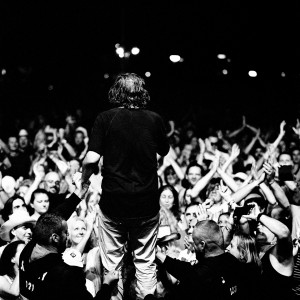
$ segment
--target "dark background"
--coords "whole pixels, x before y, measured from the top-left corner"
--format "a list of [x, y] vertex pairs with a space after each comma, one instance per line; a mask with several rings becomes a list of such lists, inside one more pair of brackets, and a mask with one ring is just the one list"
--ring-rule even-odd
[[[184, 118], [194, 120], [198, 126], [235, 127], [241, 123], [241, 117], [244, 113], [252, 124], [259, 126], [279, 126], [279, 122], [284, 119], [293, 124], [300, 113], [299, 97], [300, 87], [299, 31], [300, 14], [298, 1], [261, 3], [264, 1], [162, 1], [100, 1], [96, 4], [91, 4], [86, 1], [65, 4], [53, 2], [35, 1], [38, 3], [2, 1], [0, 9], [0, 69], [6, 69], [6, 75], [0, 75], [1, 131], [12, 125], [16, 118], [23, 123], [39, 114], [65, 114], [79, 107], [84, 111], [86, 125], [89, 127], [99, 111], [108, 108], [107, 92], [117, 74], [124, 71], [138, 73], [144, 77], [152, 100], [150, 108], [162, 114], [166, 119], [172, 118], [179, 122]], [[117, 42], [129, 50], [135, 45], [141, 49], [140, 55], [121, 60], [114, 51]], [[168, 56], [172, 54], [180, 54], [185, 60], [181, 63], [171, 63]], [[252, 69], [258, 72], [257, 78], [250, 78], [247, 72]], [[217, 53], [224, 53], [230, 61], [217, 59]], [[145, 78], [146, 71], [151, 72], [151, 77]], [[222, 74], [223, 69], [229, 70], [227, 75]], [[109, 79], [104, 78], [105, 73], [109, 74]], [[287, 76], [281, 77], [282, 71]]]

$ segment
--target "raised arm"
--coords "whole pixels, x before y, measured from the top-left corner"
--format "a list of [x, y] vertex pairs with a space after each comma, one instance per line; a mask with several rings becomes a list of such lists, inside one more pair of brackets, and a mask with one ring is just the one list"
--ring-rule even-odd
[[213, 162], [210, 170], [205, 176], [200, 179], [190, 191], [190, 196], [193, 198], [197, 197], [201, 191], [205, 188], [214, 175], [217, 170], [218, 166], [219, 166], [220, 154], [221, 153], [217, 152]]
[[236, 136], [242, 131], [246, 128], [246, 119], [244, 115], [243, 118], [242, 126], [236, 130], [228, 134], [227, 137], [231, 138]]

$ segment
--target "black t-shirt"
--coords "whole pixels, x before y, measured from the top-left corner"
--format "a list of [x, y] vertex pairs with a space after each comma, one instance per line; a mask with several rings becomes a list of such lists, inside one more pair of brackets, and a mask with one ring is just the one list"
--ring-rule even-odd
[[225, 253], [214, 257], [204, 258], [195, 265], [192, 266], [190, 263], [181, 261], [167, 257], [163, 265], [169, 273], [179, 280], [180, 282], [172, 298], [173, 299], [210, 299], [212, 300], [243, 299], [243, 295], [241, 293], [241, 275], [243, 271], [241, 263], [233, 256], [229, 253]]
[[102, 189], [103, 193], [101, 198], [100, 205], [103, 212], [109, 216], [114, 217], [131, 218], [151, 216], [159, 211], [158, 192], [157, 165], [156, 153], [162, 156], [167, 154], [169, 150], [169, 146], [163, 122], [159, 115], [151, 111], [140, 109], [134, 109], [116, 108], [100, 113], [95, 121], [89, 143], [89, 151], [93, 151], [103, 156], [103, 174]]

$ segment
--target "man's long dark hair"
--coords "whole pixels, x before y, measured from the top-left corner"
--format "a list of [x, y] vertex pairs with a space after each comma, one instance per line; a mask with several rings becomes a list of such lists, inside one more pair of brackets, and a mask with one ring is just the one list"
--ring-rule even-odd
[[150, 97], [147, 90], [143, 88], [145, 83], [141, 77], [133, 73], [125, 73], [117, 76], [115, 81], [108, 94], [109, 102], [115, 106], [127, 108], [144, 108], [150, 100]]

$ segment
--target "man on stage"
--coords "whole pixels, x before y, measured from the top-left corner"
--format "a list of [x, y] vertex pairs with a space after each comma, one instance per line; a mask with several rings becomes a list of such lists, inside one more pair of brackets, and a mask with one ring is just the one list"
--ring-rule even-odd
[[[144, 87], [144, 79], [132, 73], [118, 75], [109, 92], [109, 100], [115, 107], [98, 115], [94, 124], [89, 142], [89, 148], [83, 163], [82, 185], [87, 182], [97, 166], [101, 157], [103, 156], [103, 167], [102, 196], [100, 202], [101, 215], [100, 220], [100, 243], [101, 259], [106, 270], [121, 269], [125, 246], [131, 250], [136, 271], [137, 287], [146, 290], [154, 292], [156, 283], [155, 247], [159, 222], [158, 176], [157, 175], [157, 154], [164, 156], [169, 152], [169, 146], [162, 118], [157, 114], [145, 108], [150, 99], [148, 92]], [[118, 298], [122, 298], [122, 292], [119, 288]]]

